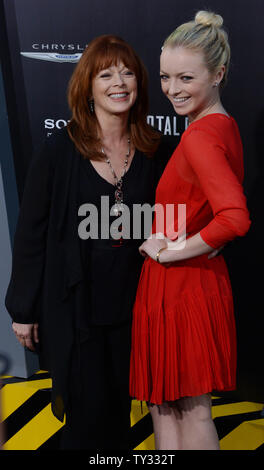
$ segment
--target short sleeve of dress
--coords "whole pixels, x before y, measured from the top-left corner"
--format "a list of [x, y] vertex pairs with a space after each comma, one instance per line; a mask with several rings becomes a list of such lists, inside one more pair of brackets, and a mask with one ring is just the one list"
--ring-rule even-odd
[[242, 185], [230, 164], [229, 157], [226, 150], [217, 137], [195, 127], [187, 133], [182, 140], [182, 149], [185, 157], [198, 179], [201, 189], [205, 195], [211, 207], [214, 216], [210, 223], [200, 231], [201, 238], [212, 248], [217, 248], [232, 240], [237, 236], [244, 236], [250, 227], [250, 220]]

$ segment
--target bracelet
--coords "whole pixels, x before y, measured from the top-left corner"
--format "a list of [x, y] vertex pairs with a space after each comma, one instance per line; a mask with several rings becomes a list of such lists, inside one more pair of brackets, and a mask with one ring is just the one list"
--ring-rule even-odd
[[160, 254], [162, 251], [167, 249], [167, 247], [163, 247], [157, 252], [156, 257], [156, 262], [160, 263], [159, 258]]

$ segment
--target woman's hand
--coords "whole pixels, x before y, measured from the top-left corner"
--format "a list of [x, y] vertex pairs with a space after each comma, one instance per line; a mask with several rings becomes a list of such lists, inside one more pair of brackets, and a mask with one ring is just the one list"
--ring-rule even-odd
[[151, 235], [139, 248], [141, 255], [145, 257], [150, 257], [156, 261], [156, 256], [159, 250], [164, 247], [168, 249], [163, 251], [162, 250], [159, 260], [160, 264], [166, 267], [170, 266], [170, 264], [175, 262], [180, 261], [208, 253], [208, 259], [213, 258], [219, 254], [225, 245], [218, 248], [212, 251], [212, 248], [204, 242], [199, 233], [198, 233], [187, 239], [187, 233], [179, 237], [174, 241], [171, 240], [161, 233], [157, 233]]
[[38, 325], [37, 323], [31, 324], [22, 324], [14, 322], [13, 321], [12, 327], [15, 334], [18, 340], [23, 347], [27, 347], [29, 349], [33, 351], [35, 351], [35, 344], [33, 343], [37, 343], [39, 342], [38, 331]]
[[156, 261], [156, 256], [158, 252], [161, 248], [167, 248], [168, 246], [167, 240], [164, 236], [164, 235], [160, 233], [155, 233], [157, 234], [153, 234], [139, 247], [139, 251], [142, 256], [146, 258], [149, 256], [150, 257], [154, 260]]

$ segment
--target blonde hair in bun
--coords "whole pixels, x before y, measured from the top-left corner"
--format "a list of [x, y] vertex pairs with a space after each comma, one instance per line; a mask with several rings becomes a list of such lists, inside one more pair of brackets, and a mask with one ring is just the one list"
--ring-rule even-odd
[[223, 22], [223, 18], [219, 15], [209, 11], [200, 10], [196, 14], [194, 20], [181, 25], [174, 31], [173, 31], [165, 41], [162, 47], [175, 47], [179, 46], [203, 52], [206, 65], [211, 73], [217, 72], [221, 66], [225, 65], [225, 73], [220, 84], [221, 87], [225, 85], [227, 77], [230, 61], [230, 48], [226, 31], [222, 28]]
[[223, 24], [223, 18], [219, 15], [212, 12], [201, 10], [195, 16], [194, 23], [199, 24], [206, 26], [211, 26], [218, 27], [220, 28]]

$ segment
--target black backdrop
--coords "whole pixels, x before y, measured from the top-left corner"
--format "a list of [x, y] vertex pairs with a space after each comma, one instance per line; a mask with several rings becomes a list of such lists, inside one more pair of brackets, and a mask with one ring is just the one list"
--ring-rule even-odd
[[[264, 118], [264, 97], [263, 88], [264, 62], [262, 49], [264, 42], [263, 22], [264, 12], [263, 0], [234, 0], [227, 2], [212, 0], [205, 2], [198, 0], [105, 0], [2, 0], [0, 4], [1, 54], [18, 192], [21, 199], [27, 169], [35, 149], [45, 137], [57, 127], [65, 125], [70, 116], [66, 99], [67, 84], [75, 65], [63, 59], [75, 60], [89, 41], [97, 35], [112, 33], [119, 35], [129, 42], [137, 51], [147, 66], [150, 80], [150, 99], [149, 122], [163, 131], [179, 138], [186, 125], [185, 118], [176, 118], [170, 105], [161, 93], [159, 79], [159, 55], [162, 42], [177, 25], [192, 18], [199, 9], [207, 8], [222, 15], [230, 38], [232, 54], [229, 83], [223, 94], [225, 108], [237, 119], [243, 140], [245, 153], [245, 180], [244, 185], [252, 220], [252, 226], [247, 236], [230, 244], [224, 252], [230, 271], [234, 294], [238, 335], [239, 362], [237, 392], [242, 399], [264, 400], [263, 342], [264, 334], [262, 289], [263, 275], [262, 216], [262, 188], [263, 184], [262, 141]], [[52, 55], [42, 60], [44, 53]], [[37, 59], [31, 53], [40, 54]]]

